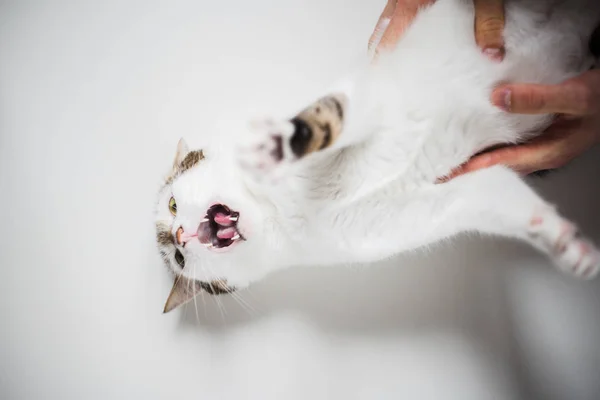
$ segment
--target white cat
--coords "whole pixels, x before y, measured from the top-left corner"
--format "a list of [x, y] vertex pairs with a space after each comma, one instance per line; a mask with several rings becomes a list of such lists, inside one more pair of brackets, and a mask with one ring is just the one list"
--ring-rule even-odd
[[422, 10], [394, 50], [378, 57], [374, 63], [366, 56], [364, 65], [291, 120], [274, 118], [242, 123], [225, 134], [214, 135], [203, 151], [192, 151], [180, 140], [171, 174], [160, 191], [156, 217], [157, 241], [162, 256], [177, 278], [164, 312], [189, 300], [202, 289], [210, 293], [225, 293], [248, 286], [271, 272], [296, 265], [326, 265], [375, 261], [467, 231], [504, 236], [527, 241], [552, 258], [561, 271], [583, 278], [593, 278], [600, 269], [600, 252], [591, 244], [576, 235], [576, 228], [513, 173], [505, 167], [494, 167], [462, 176], [441, 185], [434, 182], [478, 152], [493, 145], [520, 142], [538, 133], [550, 123], [552, 117], [506, 114], [489, 103], [492, 87], [502, 81], [557, 83], [588, 70], [594, 62], [586, 44], [594, 28], [600, 21], [600, 8], [595, 0], [559, 1], [507, 1], [505, 37], [507, 56], [500, 64], [486, 58], [475, 44], [473, 32], [474, 11], [470, 0], [438, 0], [433, 6]]

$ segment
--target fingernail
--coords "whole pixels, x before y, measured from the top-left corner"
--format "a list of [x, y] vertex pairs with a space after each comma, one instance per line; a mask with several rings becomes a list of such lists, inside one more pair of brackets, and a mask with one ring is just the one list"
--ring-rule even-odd
[[378, 47], [381, 40], [386, 31], [391, 19], [389, 18], [382, 18], [377, 25], [372, 36], [368, 45], [369, 50], [375, 49]]
[[512, 91], [509, 89], [502, 89], [502, 90], [494, 92], [492, 96], [492, 103], [496, 106], [508, 112], [511, 108], [512, 95]]
[[487, 57], [496, 62], [501, 62], [503, 59], [504, 55], [504, 51], [500, 48], [495, 48], [489, 47], [491, 48], [486, 48], [482, 51]]

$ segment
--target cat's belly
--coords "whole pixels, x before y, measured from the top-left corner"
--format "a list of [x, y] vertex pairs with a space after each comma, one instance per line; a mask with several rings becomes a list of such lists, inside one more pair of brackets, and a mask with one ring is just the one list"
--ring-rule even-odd
[[[578, 0], [564, 3], [556, 8], [549, 7], [550, 2], [537, 1], [507, 2], [507, 20], [505, 34], [507, 55], [503, 63], [496, 63], [483, 56], [473, 41], [473, 9], [463, 0], [439, 0], [421, 15], [387, 59], [381, 58], [373, 68], [372, 80], [366, 83], [366, 97], [358, 100], [377, 110], [375, 132], [366, 142], [341, 150], [336, 154], [326, 153], [314, 155], [303, 164], [306, 169], [302, 175], [303, 195], [307, 202], [307, 219], [312, 226], [307, 248], [315, 249], [311, 254], [306, 254], [306, 262], [313, 264], [335, 264], [387, 257], [402, 248], [395, 240], [387, 240], [395, 235], [403, 237], [407, 248], [419, 247], [420, 238], [427, 237], [415, 215], [437, 215], [433, 212], [412, 212], [403, 209], [403, 199], [434, 183], [477, 152], [495, 144], [519, 142], [540, 132], [549, 122], [549, 116], [531, 116], [506, 113], [490, 103], [490, 95], [494, 86], [503, 81], [528, 82], [550, 84], [559, 82], [587, 70], [591, 61], [586, 44], [589, 36], [600, 19], [594, 1]], [[400, 225], [385, 231], [377, 228], [381, 218], [390, 218], [391, 214]]]
[[414, 191], [407, 190], [401, 182], [395, 181], [363, 196], [336, 202], [323, 202], [310, 213], [306, 214], [307, 225], [303, 239], [303, 247], [308, 250], [302, 256], [305, 264], [332, 265], [351, 263], [371, 262], [391, 257], [405, 250], [417, 248], [426, 243], [433, 230], [437, 229], [435, 218], [436, 210], [447, 206], [442, 197], [418, 201]]

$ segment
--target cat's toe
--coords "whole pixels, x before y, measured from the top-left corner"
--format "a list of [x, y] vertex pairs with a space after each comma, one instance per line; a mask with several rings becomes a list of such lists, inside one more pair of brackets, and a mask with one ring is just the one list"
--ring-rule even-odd
[[533, 216], [529, 224], [529, 234], [534, 243], [549, 254], [553, 258], [555, 263], [560, 270], [572, 276], [583, 279], [591, 279], [597, 276], [600, 271], [600, 252], [593, 244], [579, 235], [577, 227], [571, 222], [561, 217], [550, 207], [543, 207]]
[[575, 275], [583, 279], [591, 279], [595, 278], [600, 270], [600, 252], [589, 242], [581, 240], [579, 245], [580, 247], [580, 253], [581, 257], [574, 267], [574, 271]]
[[597, 276], [600, 269], [600, 253], [596, 247], [590, 242], [584, 239], [577, 238], [572, 240], [568, 243], [567, 242], [559, 256], [558, 262], [560, 269], [569, 274], [578, 278], [587, 280], [592, 279]]

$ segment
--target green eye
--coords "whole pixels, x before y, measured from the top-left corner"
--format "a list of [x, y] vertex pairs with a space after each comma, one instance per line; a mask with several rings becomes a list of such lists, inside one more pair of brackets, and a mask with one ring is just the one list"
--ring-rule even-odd
[[169, 203], [169, 209], [172, 215], [175, 216], [177, 212], [177, 205], [175, 200], [174, 197], [171, 197]]

